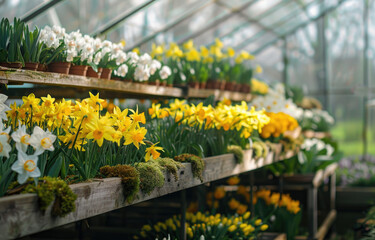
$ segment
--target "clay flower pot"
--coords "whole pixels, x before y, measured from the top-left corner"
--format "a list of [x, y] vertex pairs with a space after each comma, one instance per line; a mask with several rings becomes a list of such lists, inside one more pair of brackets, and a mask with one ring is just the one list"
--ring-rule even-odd
[[111, 78], [112, 69], [107, 68], [103, 68], [101, 75], [101, 77], [99, 78], [110, 80]]
[[8, 69], [9, 65], [7, 62], [0, 62], [0, 66], [5, 67], [7, 67]]
[[200, 86], [199, 82], [189, 82], [189, 87], [190, 87], [194, 89], [199, 89], [199, 85]]
[[35, 63], [27, 62], [23, 68], [23, 69], [27, 70], [36, 71], [38, 68], [39, 64], [37, 63]]
[[86, 74], [87, 77], [100, 78], [101, 76], [101, 75], [103, 68], [98, 68], [97, 70], [99, 71], [95, 72], [91, 66], [88, 66], [88, 68]]
[[202, 89], [206, 89], [206, 84], [208, 83], [205, 82], [203, 82], [199, 84], [199, 88]]
[[71, 64], [70, 62], [53, 62], [55, 63], [50, 63], [48, 66], [48, 71], [51, 72], [66, 74], [68, 75]]
[[84, 65], [71, 65], [70, 69], [69, 70], [69, 74], [73, 75], [86, 76], [86, 71], [87, 73], [88, 66]]
[[228, 91], [232, 91], [233, 89], [233, 83], [231, 82], [226, 82], [225, 87], [224, 89]]
[[22, 63], [18, 62], [12, 62], [14, 63], [9, 63], [9, 66], [8, 64], [9, 68], [13, 68], [20, 69], [22, 68]]

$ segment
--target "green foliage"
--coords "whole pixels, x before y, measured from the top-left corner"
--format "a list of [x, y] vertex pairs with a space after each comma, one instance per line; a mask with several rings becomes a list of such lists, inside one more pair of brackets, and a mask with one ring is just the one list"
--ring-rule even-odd
[[72, 191], [65, 181], [56, 178], [48, 177], [44, 177], [39, 180], [38, 185], [31, 184], [27, 185], [23, 193], [37, 193], [39, 200], [39, 206], [42, 211], [45, 211], [50, 204], [55, 200], [53, 204], [51, 214], [54, 216], [58, 216], [63, 217], [70, 213], [75, 211], [75, 201], [77, 198], [76, 194]]
[[10, 29], [10, 34], [8, 48], [8, 62], [21, 62], [24, 66], [24, 60], [21, 52], [21, 48], [25, 24], [20, 19], [14, 18], [14, 22], [12, 27]]
[[252, 146], [253, 148], [253, 155], [255, 158], [259, 158], [263, 157], [264, 158], [268, 155], [269, 151], [267, 144], [262, 141], [254, 141]]
[[8, 47], [11, 31], [11, 26], [8, 19], [6, 18], [2, 18], [0, 25], [0, 62], [7, 62], [8, 54]]
[[24, 37], [22, 41], [22, 45], [21, 49], [23, 54], [24, 61], [27, 62], [38, 63], [39, 61], [40, 56], [43, 44], [38, 41], [40, 33], [39, 29], [35, 28], [33, 32], [30, 32], [28, 26], [26, 26], [24, 30]]
[[122, 181], [123, 185], [124, 194], [128, 201], [130, 202], [132, 201], [139, 190], [140, 180], [140, 175], [138, 171], [134, 167], [127, 165], [123, 165], [109, 166], [107, 165], [100, 168], [100, 173], [105, 176], [108, 177], [120, 177]]
[[156, 162], [152, 160], [149, 161], [145, 163], [140, 163], [136, 165], [136, 169], [137, 169], [140, 175], [140, 188], [144, 193], [149, 194], [157, 187], [162, 187], [164, 184], [164, 176], [162, 171], [162, 167]]
[[202, 183], [203, 181], [203, 176], [204, 166], [204, 161], [198, 156], [192, 154], [188, 154], [186, 153], [174, 157], [175, 160], [179, 162], [187, 162], [192, 164], [192, 170], [193, 176], [201, 180]]
[[244, 154], [241, 147], [240, 146], [232, 145], [230, 146], [228, 146], [228, 153], [233, 153], [235, 156], [236, 161], [238, 164], [243, 163], [244, 158]]

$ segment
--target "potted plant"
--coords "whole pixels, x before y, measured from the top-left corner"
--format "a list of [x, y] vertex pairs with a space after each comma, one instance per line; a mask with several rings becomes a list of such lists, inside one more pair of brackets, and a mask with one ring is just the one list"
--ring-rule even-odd
[[24, 23], [20, 19], [14, 18], [14, 21], [13, 26], [10, 26], [10, 34], [8, 48], [8, 59], [9, 67], [14, 68], [20, 68], [25, 65], [24, 64], [24, 60], [21, 51], [22, 40], [24, 31]]
[[40, 32], [38, 28], [35, 28], [33, 32], [30, 32], [28, 26], [26, 26], [24, 30], [24, 38], [22, 42], [21, 52], [22, 52], [25, 63], [24, 69], [36, 71], [38, 67], [41, 52], [43, 43], [39, 42], [39, 38]]
[[8, 53], [7, 49], [11, 32], [11, 27], [8, 19], [3, 17], [0, 23], [0, 66], [9, 67], [8, 62], [7, 64]]

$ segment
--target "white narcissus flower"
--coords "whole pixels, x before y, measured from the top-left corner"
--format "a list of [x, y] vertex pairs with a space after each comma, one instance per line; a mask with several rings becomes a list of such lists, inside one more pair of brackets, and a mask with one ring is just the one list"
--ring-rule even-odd
[[57, 137], [48, 130], [45, 131], [38, 126], [36, 126], [29, 140], [29, 144], [35, 148], [36, 149], [35, 154], [39, 155], [40, 154], [44, 152], [44, 150], [54, 151], [54, 149], [53, 144]]
[[10, 125], [8, 128], [4, 129], [4, 126], [2, 121], [0, 119], [0, 135], [2, 135], [6, 136], [9, 141], [9, 134], [11, 130], [11, 129]]
[[136, 81], [147, 81], [149, 79], [150, 75], [149, 69], [148, 69], [147, 65], [143, 65], [139, 64], [136, 68], [134, 73], [134, 77]]
[[149, 67], [150, 69], [150, 74], [153, 75], [157, 70], [161, 68], [161, 64], [160, 62], [156, 60], [152, 60], [152, 61]]
[[121, 65], [123, 63], [127, 60], [127, 56], [125, 52], [121, 51], [120, 51], [114, 56], [116, 60], [116, 65]]
[[16, 172], [18, 173], [17, 181], [21, 184], [25, 183], [28, 178], [30, 177], [35, 178], [40, 177], [41, 174], [39, 168], [37, 167], [38, 155], [34, 154], [35, 155], [28, 155], [25, 153], [19, 150], [18, 154], [18, 158], [16, 162], [12, 165], [11, 169]]
[[128, 52], [127, 57], [127, 59], [131, 59], [129, 61], [130, 64], [135, 64], [139, 61], [139, 57], [137, 53], [135, 52]]
[[159, 73], [160, 76], [162, 80], [164, 80], [168, 78], [171, 74], [171, 69], [167, 66], [163, 66]]
[[29, 142], [31, 136], [26, 132], [26, 125], [20, 125], [17, 131], [13, 132], [11, 136], [12, 138], [16, 143], [16, 147], [18, 151], [22, 151], [25, 152], [27, 151], [27, 147], [30, 145]]
[[124, 64], [120, 66], [115, 72], [116, 75], [121, 77], [125, 77], [128, 71], [128, 66], [125, 64]]
[[139, 63], [143, 65], [150, 65], [152, 61], [152, 59], [150, 55], [146, 53], [142, 55], [139, 59]]
[[102, 57], [102, 55], [101, 51], [100, 51], [96, 53], [94, 58], [93, 61], [95, 65], [98, 65]]
[[8, 142], [8, 137], [5, 135], [0, 135], [0, 156], [6, 157], [9, 158], [9, 152], [10, 152], [12, 148]]

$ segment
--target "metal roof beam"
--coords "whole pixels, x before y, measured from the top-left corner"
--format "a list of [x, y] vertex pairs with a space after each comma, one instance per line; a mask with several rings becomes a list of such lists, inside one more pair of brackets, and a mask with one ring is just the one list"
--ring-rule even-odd
[[317, 21], [317, 20], [336, 9], [343, 3], [347, 0], [339, 0], [339, 1], [336, 5], [326, 9], [320, 13], [317, 17], [313, 18], [311, 18], [311, 21], [308, 21], [300, 24], [295, 27], [289, 31], [283, 34], [282, 36], [275, 39], [263, 45], [253, 52], [254, 55], [258, 54], [268, 47], [274, 44], [281, 38], [285, 37], [294, 33], [301, 28], [302, 28], [308, 25], [309, 23]]
[[[235, 47], [236, 50], [240, 49], [247, 45], [263, 36], [266, 32], [264, 31], [260, 32], [258, 32], [258, 33], [243, 41]], [[295, 10], [293, 11], [287, 15], [281, 18], [277, 23], [272, 25], [271, 28], [274, 29], [284, 24], [294, 17], [298, 16], [295, 14], [299, 11], [297, 10]], [[307, 7], [314, 3], [316, 3], [316, 1], [313, 1], [306, 5], [306, 7]], [[275, 39], [277, 39], [284, 36], [284, 34], [280, 35]], [[320, 0], [321, 3], [324, 0]]]
[[99, 35], [102, 35], [106, 33], [118, 25], [131, 16], [148, 6], [156, 1], [157, 0], [150, 0], [146, 2], [137, 7], [130, 12], [129, 13], [125, 13], [122, 15], [120, 15], [111, 20], [110, 22], [105, 25], [101, 26], [99, 29], [89, 35], [96, 37]]
[[195, 9], [184, 15], [175, 21], [167, 25], [161, 29], [142, 39], [128, 48], [126, 49], [129, 50], [133, 49], [136, 47], [140, 46], [145, 43], [153, 39], [159, 34], [169, 30], [179, 24], [185, 20], [189, 18], [203, 9], [208, 6], [215, 2], [217, 0], [212, 0], [208, 2]]
[[37, 16], [44, 12], [58, 3], [64, 1], [62, 0], [52, 0], [45, 3], [42, 3], [37, 6], [28, 12], [23, 16], [21, 18], [22, 21], [27, 22], [31, 20]]

